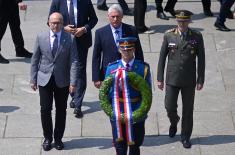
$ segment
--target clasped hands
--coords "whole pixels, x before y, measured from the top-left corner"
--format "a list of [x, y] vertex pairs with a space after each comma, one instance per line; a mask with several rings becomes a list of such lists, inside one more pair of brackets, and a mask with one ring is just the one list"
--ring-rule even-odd
[[72, 34], [77, 37], [81, 37], [85, 32], [86, 34], [86, 28], [84, 27], [74, 28], [74, 25], [68, 25], [64, 27], [64, 30], [67, 32]]

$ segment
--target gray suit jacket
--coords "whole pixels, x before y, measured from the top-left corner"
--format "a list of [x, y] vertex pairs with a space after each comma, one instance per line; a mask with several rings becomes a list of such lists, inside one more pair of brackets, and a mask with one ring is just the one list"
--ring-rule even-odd
[[30, 82], [34, 84], [36, 84], [40, 86], [45, 86], [49, 81], [52, 75], [53, 74], [55, 78], [56, 85], [61, 88], [61, 87], [65, 87], [71, 85], [76, 85], [78, 65], [78, 61], [77, 60], [78, 58], [77, 53], [76, 42], [74, 38], [69, 34], [65, 32], [62, 30], [59, 47], [55, 57], [53, 57], [50, 45], [50, 35], [49, 31], [44, 33], [39, 34], [37, 37], [34, 49], [34, 52], [31, 61], [31, 78]]

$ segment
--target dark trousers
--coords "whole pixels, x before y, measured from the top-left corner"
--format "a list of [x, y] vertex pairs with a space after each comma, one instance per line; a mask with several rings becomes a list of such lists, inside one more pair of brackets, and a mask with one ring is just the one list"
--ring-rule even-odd
[[53, 134], [53, 126], [51, 113], [52, 109], [53, 102], [53, 98], [54, 96], [56, 111], [55, 116], [55, 120], [54, 137], [55, 141], [58, 141], [62, 139], [64, 133], [66, 121], [66, 114], [67, 102], [69, 91], [68, 87], [65, 87], [61, 88], [57, 87], [54, 79], [52, 75], [50, 80], [46, 86], [39, 86], [40, 101], [41, 111], [41, 121], [43, 130], [43, 134], [46, 139], [52, 140]]
[[[118, 0], [118, 1], [120, 5], [123, 10], [128, 10], [129, 8], [125, 0]], [[102, 6], [106, 5], [106, 0], [97, 0], [97, 6]]]
[[172, 125], [176, 125], [178, 121], [179, 117], [177, 113], [177, 109], [178, 105], [177, 103], [179, 91], [181, 91], [182, 101], [182, 117], [181, 136], [181, 140], [190, 139], [192, 133], [193, 123], [193, 117], [194, 101], [195, 91], [195, 87], [177, 87], [169, 85], [166, 85], [165, 104], [165, 106], [169, 120]]
[[[165, 7], [165, 10], [169, 11], [170, 10], [174, 10], [175, 5], [177, 1], [178, 0], [168, 0]], [[163, 0], [155, 0], [157, 12], [163, 12], [163, 7], [162, 6]]]
[[87, 75], [86, 70], [87, 62], [88, 48], [87, 48], [83, 46], [78, 43], [77, 42], [78, 54], [78, 60], [79, 64], [78, 71], [77, 90], [72, 98], [73, 98], [75, 104], [75, 108], [77, 109], [81, 109], [82, 104], [86, 89], [87, 85]]
[[203, 11], [204, 10], [210, 10], [211, 6], [211, 0], [202, 0]]
[[[7, 7], [5, 9], [0, 11], [0, 44], [7, 27], [8, 22], [9, 24], [11, 33], [14, 44], [16, 49], [23, 48], [24, 46], [24, 42], [22, 34], [20, 27], [20, 24], [19, 9], [17, 4], [16, 4], [9, 6], [7, 5], [3, 7]], [[0, 49], [1, 51], [1, 47], [0, 45]], [[1, 7], [0, 9], [2, 9]]]
[[235, 1], [235, 0], [221, 0], [221, 5], [219, 15], [217, 17], [216, 23], [218, 23], [222, 25], [225, 23], [227, 15], [228, 15], [231, 8]]
[[147, 6], [147, 0], [134, 0], [134, 21], [135, 27], [138, 28], [136, 29], [140, 31], [144, 29], [145, 29], [146, 25], [145, 27], [145, 13]]
[[[129, 148], [129, 155], [140, 155], [140, 147], [142, 144], [144, 140], [145, 132], [145, 121], [141, 122], [140, 122], [133, 124], [133, 132], [135, 145], [130, 145]], [[127, 151], [128, 147], [126, 139], [126, 134], [125, 136], [126, 131], [125, 126], [126, 125], [122, 124], [122, 128], [124, 139], [123, 141], [119, 142], [116, 141], [116, 137], [114, 137], [115, 133], [114, 133], [115, 131], [114, 126], [115, 122], [113, 121], [111, 121], [112, 130], [113, 136], [113, 140], [117, 155], [127, 155]]]

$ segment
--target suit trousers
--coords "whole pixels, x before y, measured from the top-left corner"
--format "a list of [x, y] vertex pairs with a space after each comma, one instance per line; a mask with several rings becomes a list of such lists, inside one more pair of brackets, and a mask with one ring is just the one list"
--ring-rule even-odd
[[[135, 145], [130, 145], [129, 148], [129, 155], [140, 155], [140, 147], [142, 144], [144, 140], [145, 132], [145, 121], [141, 121], [143, 122], [140, 122], [133, 124], [133, 132]], [[120, 142], [118, 142], [114, 139], [117, 139], [114, 137], [115, 133], [114, 133], [115, 131], [114, 126], [115, 122], [114, 121], [110, 121], [111, 123], [113, 136], [113, 140], [117, 155], [127, 155], [127, 151], [128, 147], [127, 142], [125, 125], [123, 123], [122, 125], [122, 129], [123, 135], [124, 140]]]
[[[129, 8], [125, 0], [118, 0], [118, 1], [120, 5], [123, 10], [128, 10]], [[106, 4], [106, 0], [97, 0], [97, 6], [105, 6]]]
[[203, 10], [206, 10], [204, 11], [208, 10], [207, 11], [210, 10], [211, 6], [211, 0], [202, 0]]
[[177, 103], [179, 92], [180, 91], [181, 91], [182, 101], [182, 117], [181, 136], [181, 140], [190, 139], [192, 133], [193, 123], [193, 114], [194, 104], [195, 88], [194, 86], [184, 87], [178, 87], [170, 85], [166, 85], [165, 104], [165, 106], [169, 120], [172, 125], [176, 125], [179, 119], [179, 117], [177, 113], [177, 109], [178, 105]]
[[[22, 34], [20, 27], [20, 20], [19, 13], [19, 9], [17, 4], [10, 4], [13, 6], [4, 6], [8, 8], [5, 11], [3, 10], [1, 10], [0, 15], [0, 43], [2, 39], [7, 27], [8, 22], [9, 24], [11, 33], [14, 44], [16, 49], [25, 47], [24, 46], [24, 42]], [[3, 11], [5, 12], [3, 14], [2, 11]], [[1, 47], [0, 45], [0, 49], [1, 51]]]
[[78, 56], [78, 65], [79, 63], [78, 72], [77, 89], [77, 90], [72, 98], [73, 98], [75, 104], [75, 108], [77, 109], [81, 109], [82, 104], [86, 89], [87, 85], [87, 75], [86, 70], [87, 62], [88, 48], [87, 48], [83, 46], [77, 42]]
[[[174, 10], [175, 5], [177, 1], [178, 0], [167, 0], [166, 7], [165, 5], [165, 10], [169, 11], [170, 10]], [[163, 12], [163, 7], [162, 6], [163, 0], [155, 0], [157, 12]]]
[[53, 134], [53, 126], [51, 113], [52, 109], [53, 102], [53, 98], [54, 96], [56, 112], [55, 115], [55, 120], [54, 137], [55, 141], [58, 141], [62, 139], [64, 133], [66, 121], [66, 113], [67, 103], [69, 91], [69, 86], [61, 88], [57, 87], [53, 75], [46, 86], [39, 86], [40, 103], [41, 109], [41, 121], [43, 130], [43, 134], [46, 139], [52, 140]]
[[145, 23], [145, 13], [147, 6], [147, 0], [134, 0], [134, 22], [136, 28], [138, 28], [136, 29], [140, 31], [146, 28]]
[[220, 11], [218, 16], [217, 17], [216, 23], [218, 23], [222, 25], [225, 23], [227, 15], [229, 14], [229, 12], [235, 1], [235, 0], [221, 0], [220, 3], [221, 1]]

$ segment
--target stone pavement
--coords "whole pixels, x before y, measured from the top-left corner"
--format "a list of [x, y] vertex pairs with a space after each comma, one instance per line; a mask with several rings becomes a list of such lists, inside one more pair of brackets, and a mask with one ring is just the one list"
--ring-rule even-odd
[[[145, 141], [141, 149], [141, 155], [186, 155], [190, 154], [199, 155], [235, 155], [235, 64], [235, 46], [234, 42], [235, 34], [235, 25], [234, 20], [227, 20], [226, 25], [234, 31], [228, 32], [222, 32], [216, 31], [213, 25], [216, 17], [206, 18], [202, 12], [202, 5], [200, 0], [192, 1], [184, 1], [180, 0], [176, 5], [176, 9], [182, 8], [190, 10], [195, 13], [191, 27], [201, 31], [204, 37], [206, 52], [206, 77], [204, 89], [200, 92], [196, 92], [193, 135], [192, 140], [193, 145], [191, 149], [185, 150], [179, 141], [181, 137], [171, 139], [167, 136], [169, 124], [164, 107], [164, 93], [156, 89], [156, 70], [159, 54], [164, 32], [168, 29], [175, 27], [175, 20], [164, 21], [156, 18], [155, 4], [153, 0], [149, 0], [146, 16], [146, 25], [154, 29], [155, 33], [150, 35], [141, 33], [140, 37], [144, 52], [145, 59], [150, 65], [152, 70], [153, 82], [153, 101], [149, 116], [146, 122], [146, 134]], [[68, 108], [67, 125], [64, 138], [65, 148], [62, 152], [54, 149], [48, 152], [44, 152], [41, 147], [42, 139], [42, 131], [40, 121], [39, 101], [38, 92], [34, 92], [30, 89], [29, 82], [29, 77], [30, 59], [16, 58], [10, 32], [9, 27], [2, 41], [2, 53], [6, 58], [10, 60], [10, 64], [4, 65], [0, 63], [0, 155], [42, 155], [46, 154], [53, 155], [57, 154], [80, 155], [115, 155], [113, 146], [112, 148], [111, 130], [108, 118], [100, 108], [98, 98], [98, 90], [94, 88], [91, 78], [91, 66], [92, 48], [90, 48], [87, 67], [88, 83], [83, 109], [85, 115], [83, 119], [76, 119], [73, 114], [73, 110]], [[50, 1], [45, 0], [43, 1], [25, 1], [28, 5], [28, 9], [27, 13], [21, 12], [22, 29], [26, 48], [32, 51], [35, 39], [37, 33], [48, 29], [46, 23]], [[106, 12], [96, 10], [99, 21], [94, 30], [106, 24], [107, 24]], [[215, 0], [213, 0], [211, 9], [217, 16], [219, 8], [219, 3]], [[125, 16], [123, 21], [133, 25], [133, 17]], [[117, 1], [107, 0], [108, 6]], [[181, 114], [181, 101], [179, 101], [179, 114]], [[130, 6], [133, 7], [133, 0], [128, 0]], [[180, 123], [178, 126], [178, 136], [180, 132]], [[95, 0], [93, 0], [95, 9], [96, 7]]]

